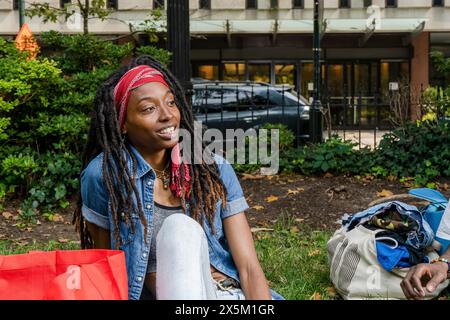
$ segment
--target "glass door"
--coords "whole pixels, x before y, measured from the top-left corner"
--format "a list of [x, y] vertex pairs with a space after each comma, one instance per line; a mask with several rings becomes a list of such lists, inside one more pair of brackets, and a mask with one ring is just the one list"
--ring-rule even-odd
[[328, 63], [325, 67], [324, 95], [324, 99], [330, 108], [332, 127], [340, 127], [345, 125], [349, 118], [347, 105], [349, 104], [349, 88], [351, 88], [351, 79], [350, 74], [351, 68], [351, 64], [345, 63]]
[[269, 63], [249, 63], [248, 66], [248, 80], [258, 82], [271, 83], [271, 64]]
[[374, 104], [374, 98], [371, 77], [372, 70], [370, 62], [355, 62], [353, 65], [353, 82], [354, 84], [352, 89], [353, 105], [352, 111], [353, 111], [351, 124], [357, 127], [372, 126], [376, 126], [376, 108]]

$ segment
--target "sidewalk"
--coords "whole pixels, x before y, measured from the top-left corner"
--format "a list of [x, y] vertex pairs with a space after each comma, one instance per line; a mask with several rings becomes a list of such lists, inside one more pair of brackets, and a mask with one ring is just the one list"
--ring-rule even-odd
[[[385, 134], [391, 131], [382, 130], [384, 131], [377, 130], [375, 134], [375, 130], [361, 130], [361, 134], [358, 130], [332, 130], [332, 135], [337, 135], [341, 138], [345, 140], [349, 140], [359, 145], [356, 148], [362, 147], [360, 148], [368, 147], [372, 148], [372, 149], [378, 145], [382, 138]], [[323, 139], [326, 140], [328, 139], [328, 132], [324, 130], [323, 135]]]

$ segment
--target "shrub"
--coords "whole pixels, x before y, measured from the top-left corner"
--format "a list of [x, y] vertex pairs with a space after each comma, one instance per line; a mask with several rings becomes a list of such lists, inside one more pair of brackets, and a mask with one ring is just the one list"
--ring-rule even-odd
[[53, 93], [59, 82], [60, 71], [54, 62], [45, 58], [27, 60], [25, 55], [18, 52], [12, 44], [0, 39], [0, 75], [0, 140], [4, 140], [10, 138], [14, 131], [20, 130], [21, 121], [17, 120], [27, 116], [34, 116], [37, 110], [41, 108], [46, 109], [50, 104], [51, 91]]
[[128, 56], [131, 56], [133, 48], [132, 44], [128, 43], [123, 45], [118, 45], [114, 44], [110, 41], [101, 40], [90, 34], [86, 35], [82, 34], [70, 35], [65, 35], [55, 31], [41, 33], [40, 41], [44, 51], [49, 57], [57, 62], [65, 74], [72, 74], [82, 72], [89, 72], [107, 67], [114, 68], [120, 65], [123, 59]]
[[[262, 129], [267, 129], [267, 136], [260, 139], [258, 137], [258, 144], [267, 144], [268, 149], [269, 153], [271, 149], [271, 129], [279, 130], [279, 148], [280, 154], [286, 153], [291, 149], [292, 149], [295, 138], [295, 136], [293, 132], [287, 128], [287, 126], [280, 124], [273, 124], [267, 123], [262, 126]], [[262, 165], [259, 161], [255, 164], [251, 164], [247, 163], [243, 164], [233, 164], [235, 171], [240, 172], [247, 172], [254, 173], [260, 169]], [[250, 150], [249, 145], [251, 137], [246, 137], [245, 151], [246, 153], [246, 162], [249, 158], [249, 154]], [[237, 152], [234, 153], [237, 154]]]
[[359, 150], [354, 150], [357, 144], [347, 141], [343, 141], [337, 137], [333, 137], [321, 144], [313, 145], [307, 145], [292, 152], [290, 156], [292, 160], [289, 169], [306, 175], [327, 173], [342, 174], [358, 174], [367, 173], [376, 164], [370, 149], [366, 148]]
[[430, 87], [423, 93], [422, 110], [423, 114], [422, 119], [424, 121], [436, 121], [438, 115], [442, 118], [443, 116], [450, 117], [450, 87], [439, 91], [437, 87]]
[[[307, 175], [315, 175], [327, 173], [337, 174], [367, 176], [379, 178], [392, 177], [398, 178], [402, 181], [413, 180], [415, 186], [423, 186], [434, 187], [433, 181], [442, 176], [450, 178], [450, 135], [449, 122], [443, 121], [418, 121], [420, 122], [409, 123], [403, 128], [399, 128], [383, 137], [377, 149], [373, 150], [367, 148], [357, 149], [357, 144], [334, 137], [320, 144], [312, 144], [293, 149], [288, 143], [279, 148], [283, 151], [280, 155], [280, 169], [286, 172], [292, 172]], [[248, 164], [244, 165], [235, 165], [235, 169], [239, 172], [253, 172], [260, 168], [260, 164], [254, 165]], [[279, 141], [291, 141], [290, 134], [283, 132]]]
[[385, 135], [381, 141], [377, 154], [380, 163], [384, 163], [384, 167], [389, 171], [391, 175], [401, 178], [404, 177], [415, 177], [416, 185], [424, 185], [429, 182], [440, 176], [450, 176], [450, 134], [449, 123], [445, 121], [424, 121], [422, 122], [410, 123], [404, 128], [400, 128], [389, 134]]
[[[41, 36], [42, 52], [53, 59], [40, 56], [35, 59], [27, 59], [27, 54], [19, 52], [14, 45], [0, 38], [0, 141], [0, 188], [0, 207], [6, 196], [25, 198], [21, 206], [23, 217], [33, 219], [37, 212], [49, 214], [55, 209], [68, 207], [68, 197], [78, 191], [78, 176], [81, 166], [81, 152], [87, 138], [90, 114], [93, 109], [93, 101], [97, 89], [134, 49], [132, 45], [116, 45], [109, 41], [100, 40], [91, 35], [65, 35], [55, 32], [48, 32]], [[150, 53], [167, 62], [170, 56], [165, 50], [146, 47], [138, 51]]]
[[4, 180], [9, 187], [12, 192], [17, 186], [26, 186], [26, 190], [30, 186], [33, 180], [33, 176], [38, 166], [36, 161], [33, 155], [29, 155], [20, 153], [18, 154], [11, 154], [9, 155], [1, 161], [1, 174], [4, 178]]
[[168, 66], [171, 61], [172, 55], [171, 53], [164, 49], [159, 48], [152, 46], [141, 46], [136, 49], [136, 53], [139, 55], [147, 55], [151, 56], [162, 63], [163, 65]]

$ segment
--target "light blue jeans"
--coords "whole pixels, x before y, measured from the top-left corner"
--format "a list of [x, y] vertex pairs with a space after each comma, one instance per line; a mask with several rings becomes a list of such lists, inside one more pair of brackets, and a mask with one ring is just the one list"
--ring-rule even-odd
[[200, 224], [191, 218], [183, 214], [173, 214], [165, 219], [157, 236], [156, 245], [157, 266], [156, 281], [156, 300], [243, 300], [245, 297], [241, 289], [222, 290], [214, 280], [211, 275], [207, 238]]
[[226, 290], [219, 289], [218, 286], [216, 290], [217, 299], [222, 300], [246, 300], [245, 296], [241, 288], [234, 288]]

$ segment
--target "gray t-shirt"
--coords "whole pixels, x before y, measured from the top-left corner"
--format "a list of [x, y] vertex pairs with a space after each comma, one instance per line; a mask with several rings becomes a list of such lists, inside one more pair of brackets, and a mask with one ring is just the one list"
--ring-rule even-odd
[[170, 207], [159, 204], [155, 202], [154, 210], [153, 225], [151, 244], [148, 263], [147, 268], [147, 273], [156, 272], [156, 238], [159, 231], [165, 219], [169, 216], [173, 214], [178, 214], [183, 213], [181, 206], [177, 207]]

